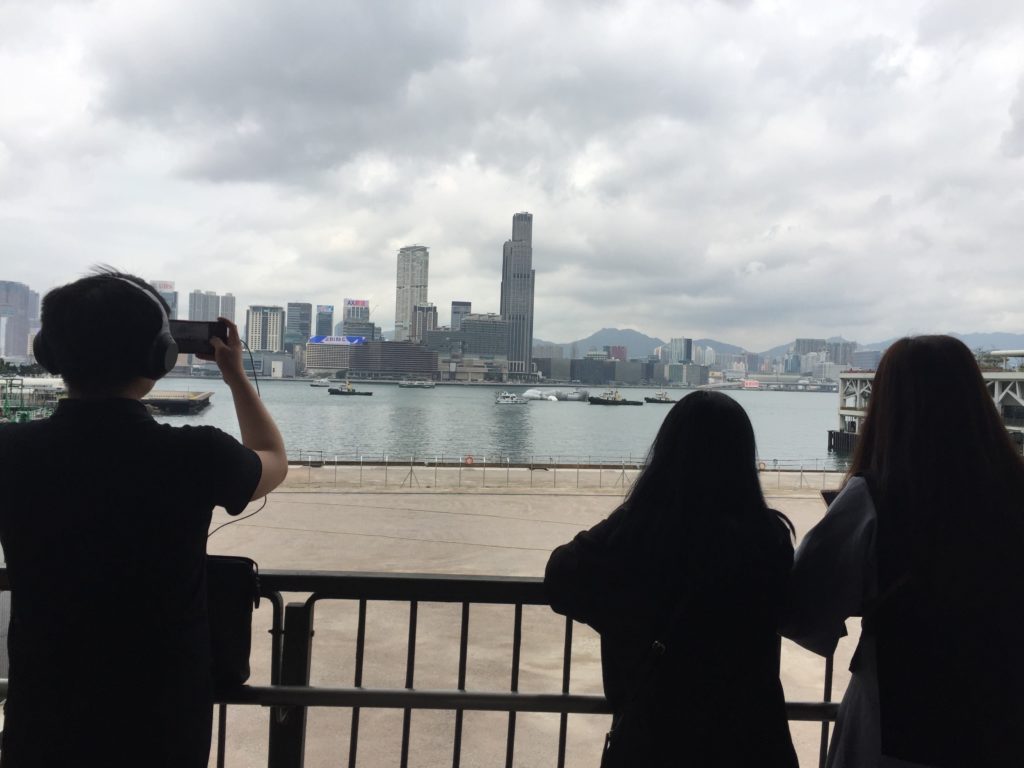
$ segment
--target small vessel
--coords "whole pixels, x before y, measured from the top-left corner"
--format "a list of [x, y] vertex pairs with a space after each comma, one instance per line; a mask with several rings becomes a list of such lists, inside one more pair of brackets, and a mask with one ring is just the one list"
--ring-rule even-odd
[[435, 382], [428, 380], [405, 380], [398, 382], [398, 387], [403, 388], [431, 389], [435, 387]]
[[340, 387], [332, 387], [327, 390], [330, 395], [349, 395], [372, 396], [373, 392], [371, 391], [357, 391], [348, 380]]
[[517, 394], [506, 391], [502, 391], [497, 396], [495, 400], [495, 404], [525, 404], [530, 401], [522, 397]]
[[622, 397], [618, 390], [609, 390], [598, 396], [592, 396], [588, 398], [589, 404], [598, 405], [628, 405], [643, 406], [643, 401], [628, 400]]
[[313, 380], [310, 384], [311, 387], [330, 387], [331, 385], [329, 379], [325, 378], [318, 378]]
[[661, 390], [656, 392], [654, 396], [645, 396], [644, 401], [648, 403], [675, 403], [677, 401], [669, 397], [667, 391]]

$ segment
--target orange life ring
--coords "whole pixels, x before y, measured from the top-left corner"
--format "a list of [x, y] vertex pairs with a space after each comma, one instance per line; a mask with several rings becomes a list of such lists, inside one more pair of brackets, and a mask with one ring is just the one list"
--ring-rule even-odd
[[474, 460], [472, 456], [473, 455], [467, 455], [465, 458], [465, 464], [470, 465], [474, 464]]
[[764, 461], [760, 462], [759, 461], [758, 468], [761, 472], [766, 470], [766, 465]]

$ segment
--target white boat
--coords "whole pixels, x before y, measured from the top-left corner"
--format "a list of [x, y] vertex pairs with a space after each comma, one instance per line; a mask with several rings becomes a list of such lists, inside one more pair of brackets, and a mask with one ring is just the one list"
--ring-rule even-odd
[[318, 378], [311, 382], [310, 385], [312, 387], [331, 387], [331, 382], [326, 378]]
[[398, 387], [403, 388], [431, 389], [435, 387], [435, 383], [433, 381], [425, 380], [407, 380], [398, 382]]
[[517, 394], [506, 391], [502, 391], [497, 396], [495, 400], [495, 404], [525, 404], [529, 402], [526, 398], [521, 397]]

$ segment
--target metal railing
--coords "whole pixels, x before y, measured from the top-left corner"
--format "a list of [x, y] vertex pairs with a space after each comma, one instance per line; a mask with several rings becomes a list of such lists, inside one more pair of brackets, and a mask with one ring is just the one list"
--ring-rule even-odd
[[[565, 619], [561, 659], [561, 673], [556, 692], [526, 693], [519, 691], [524, 606], [545, 606], [542, 582], [540, 578], [293, 571], [262, 571], [259, 590], [272, 606], [269, 685], [246, 685], [217, 693], [217, 738], [214, 746], [217, 768], [226, 768], [228, 760], [228, 706], [261, 707], [269, 710], [268, 768], [302, 768], [305, 761], [308, 709], [314, 707], [352, 709], [346, 766], [356, 768], [359, 751], [360, 714], [363, 709], [402, 710], [400, 767], [408, 766], [413, 710], [442, 710], [454, 712], [455, 719], [450, 761], [453, 768], [461, 766], [465, 712], [506, 712], [504, 766], [512, 768], [515, 755], [518, 712], [549, 713], [559, 716], [558, 746], [552, 762], [560, 768], [565, 767], [569, 715], [607, 715], [612, 712], [604, 696], [570, 692], [574, 621]], [[352, 687], [311, 686], [315, 606], [322, 601], [356, 601], [358, 610]], [[467, 688], [470, 613], [473, 605], [499, 605], [513, 608], [513, 633], [507, 690], [475, 690]], [[458, 664], [452, 689], [424, 690], [415, 688], [419, 607], [426, 602], [460, 605]], [[408, 603], [404, 688], [364, 688], [368, 602]], [[838, 714], [838, 705], [832, 702], [832, 658], [826, 660], [822, 702], [786, 702], [787, 717], [792, 721], [821, 722], [819, 768], [825, 765], [830, 726]], [[9, 589], [6, 569], [0, 568], [0, 590]], [[284, 594], [305, 595], [304, 599], [285, 603]], [[0, 680], [0, 698], [6, 693], [6, 681]]]
[[[498, 488], [627, 491], [644, 466], [644, 457], [605, 458], [596, 456], [531, 456], [524, 459], [500, 454], [468, 453], [459, 455], [397, 456], [388, 454], [362, 455], [328, 454], [319, 450], [300, 450], [288, 457], [293, 471], [305, 471], [306, 486], [320, 490], [365, 488], [406, 489], [435, 488], [466, 489]], [[770, 460], [757, 463], [764, 489], [819, 490], [840, 486], [845, 470], [827, 467], [822, 461]]]
[[[465, 711], [507, 712], [504, 766], [511, 768], [515, 756], [517, 712], [551, 713], [559, 715], [558, 747], [553, 762], [560, 768], [565, 766], [569, 714], [596, 715], [612, 713], [604, 696], [570, 693], [574, 622], [566, 618], [562, 646], [560, 691], [549, 693], [525, 693], [518, 691], [523, 630], [523, 606], [546, 606], [541, 578], [529, 578], [370, 573], [269, 571], [261, 573], [261, 591], [273, 604], [271, 686], [249, 685], [220, 695], [217, 766], [223, 767], [226, 748], [226, 705], [257, 705], [271, 708], [268, 768], [301, 768], [304, 763], [307, 709], [314, 706], [352, 709], [347, 765], [352, 768], [357, 766], [360, 712], [364, 708], [402, 709], [400, 768], [408, 766], [412, 710], [447, 710], [456, 713], [450, 765], [460, 768]], [[353, 685], [349, 687], [310, 687], [315, 606], [325, 600], [350, 600], [358, 603]], [[471, 605], [506, 605], [513, 608], [513, 634], [507, 691], [466, 689]], [[408, 603], [405, 687], [385, 689], [362, 687], [366, 653], [367, 603], [373, 601]], [[423, 603], [453, 603], [461, 606], [458, 659], [452, 690], [415, 689], [419, 605]], [[831, 702], [832, 659], [827, 660], [822, 702], [786, 702], [789, 720], [822, 722], [819, 766], [824, 766], [830, 726], [839, 708]], [[309, 594], [304, 600], [284, 603], [282, 593]]]

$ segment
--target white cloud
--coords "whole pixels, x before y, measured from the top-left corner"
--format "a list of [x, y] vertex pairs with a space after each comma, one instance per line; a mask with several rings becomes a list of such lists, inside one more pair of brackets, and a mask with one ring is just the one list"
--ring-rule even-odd
[[505, 6], [464, 2], [306, 2], [300, 7], [234, 0], [195, 4], [147, 2], [21, 3], [0, 7], [0, 70], [5, 72], [5, 97], [0, 100], [0, 276], [45, 289], [104, 261], [191, 289], [233, 290], [241, 303], [304, 301], [340, 304], [343, 296], [372, 298], [375, 319], [387, 328], [393, 315], [394, 252], [406, 242], [431, 246], [431, 297], [445, 314], [450, 299], [470, 299], [478, 309], [497, 311], [501, 246], [516, 210], [535, 213], [536, 334], [555, 341], [581, 337], [602, 326], [634, 327], [659, 336], [712, 336], [758, 349], [798, 336], [840, 334], [868, 341], [922, 329], [1019, 330], [1020, 245], [1024, 219], [1017, 194], [1024, 153], [1024, 19], [1015, 1], [824, 4], [786, 0], [758, 2], [528, 2]]

